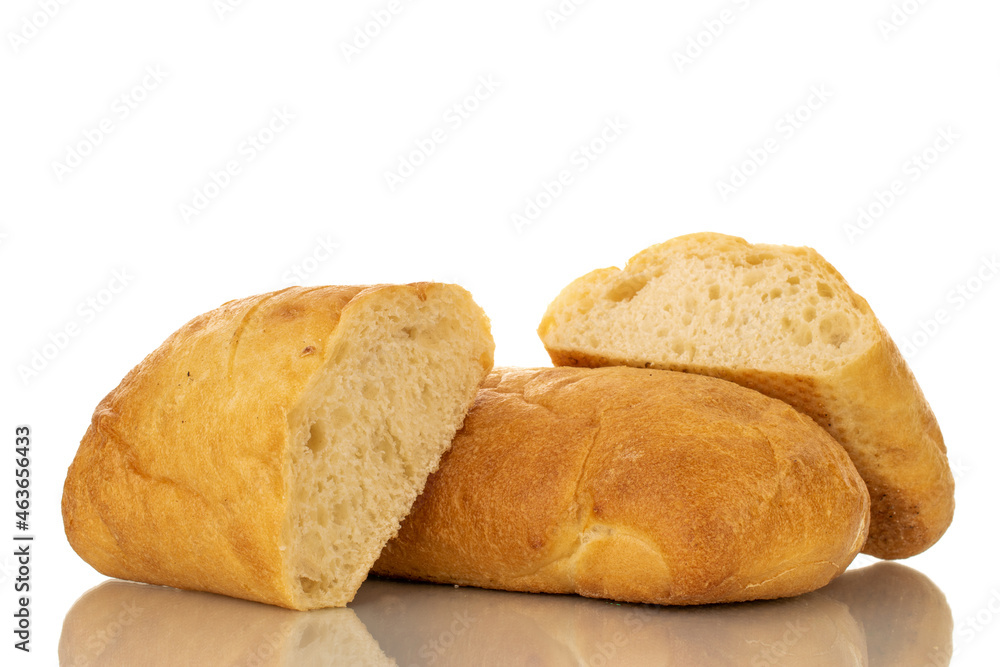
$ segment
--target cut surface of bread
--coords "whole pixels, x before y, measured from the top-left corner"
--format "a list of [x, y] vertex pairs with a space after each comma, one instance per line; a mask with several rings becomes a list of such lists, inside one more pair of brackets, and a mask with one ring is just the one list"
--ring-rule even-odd
[[67, 477], [63, 500], [64, 525], [72, 547], [89, 563], [108, 576], [213, 592], [299, 609], [346, 605], [361, 584], [385, 542], [391, 537], [461, 424], [482, 379], [492, 366], [493, 343], [487, 318], [465, 290], [455, 285], [419, 283], [410, 285], [294, 288], [231, 302], [190, 321], [136, 367], [99, 405]]
[[824, 585], [848, 566], [868, 536], [869, 502], [865, 486], [842, 447], [812, 420], [779, 401], [723, 380], [667, 371], [615, 368], [498, 369], [487, 378], [464, 425], [396, 536], [384, 549], [372, 572], [385, 576], [529, 592], [570, 593], [622, 601], [685, 605], [796, 596]]
[[611, 268], [594, 271], [572, 282], [550, 305], [537, 331], [555, 364], [581, 366], [623, 365], [685, 371], [727, 379], [788, 402], [823, 426], [844, 446], [869, 488], [872, 502], [871, 534], [864, 552], [884, 558], [903, 558], [921, 552], [938, 540], [950, 523], [954, 508], [954, 486], [940, 429], [908, 366], [865, 300], [853, 291], [841, 275], [812, 248], [749, 244], [741, 238], [703, 232], [682, 237], [648, 248], [631, 259], [623, 270]]

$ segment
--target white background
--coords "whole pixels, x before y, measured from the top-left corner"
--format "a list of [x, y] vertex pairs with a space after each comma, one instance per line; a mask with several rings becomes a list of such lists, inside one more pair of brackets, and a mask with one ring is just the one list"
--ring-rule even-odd
[[[987, 606], [1000, 585], [997, 569], [997, 333], [1000, 280], [975, 282], [985, 260], [997, 257], [1000, 42], [996, 35], [1000, 5], [989, 1], [903, 3], [912, 14], [896, 13], [890, 0], [807, 3], [786, 0], [667, 3], [591, 1], [553, 25], [551, 2], [472, 3], [446, 0], [406, 1], [360, 52], [347, 57], [344, 48], [388, 2], [336, 3], [246, 1], [227, 12], [211, 0], [151, 4], [108, 0], [60, 3], [51, 19], [31, 0], [5, 0], [0, 18], [0, 278], [4, 334], [2, 440], [12, 451], [16, 424], [33, 428], [33, 652], [29, 659], [10, 648], [13, 560], [3, 546], [0, 598], [5, 664], [53, 664], [63, 616], [74, 601], [102, 578], [75, 555], [63, 536], [59, 507], [63, 477], [96, 404], [128, 370], [186, 320], [227, 300], [291, 285], [442, 280], [465, 285], [492, 318], [499, 365], [546, 365], [549, 360], [533, 332], [547, 304], [568, 281], [594, 268], [621, 264], [647, 245], [701, 229], [737, 234], [751, 241], [808, 245], [820, 251], [870, 303], [896, 340], [919, 343], [907, 356], [942, 425], [956, 477], [958, 510], [950, 532], [930, 551], [906, 562], [929, 576], [946, 594], [955, 618], [955, 665], [987, 664], [1000, 650], [1000, 621]], [[860, 234], [845, 229], [898, 178], [903, 192]], [[181, 213], [232, 159], [241, 169], [194, 217]], [[393, 189], [385, 177], [432, 135], [445, 140]], [[12, 453], [5, 455], [0, 540], [14, 532]], [[295, 117], [252, 157], [244, 142], [267, 126], [277, 108]], [[620, 128], [611, 143], [593, 142], [593, 160], [578, 153], [610, 122]], [[573, 181], [552, 201], [538, 195], [564, 169]], [[512, 219], [531, 199], [546, 206], [520, 227]], [[754, 173], [724, 198], [734, 168]], [[940, 309], [945, 321], [927, 337], [917, 332]], [[124, 290], [104, 293], [118, 271], [126, 275]], [[72, 151], [85, 154], [78, 166], [62, 169]], [[88, 146], [102, 122], [113, 131]], [[990, 621], [972, 631], [965, 618]], [[954, 290], [981, 288], [968, 300]]]

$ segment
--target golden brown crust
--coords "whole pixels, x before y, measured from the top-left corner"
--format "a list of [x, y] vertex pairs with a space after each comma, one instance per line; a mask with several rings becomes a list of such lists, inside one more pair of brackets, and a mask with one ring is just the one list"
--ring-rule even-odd
[[844, 445], [867, 486], [871, 501], [871, 530], [863, 552], [885, 559], [907, 558], [931, 547], [945, 532], [954, 514], [954, 481], [948, 465], [941, 433], [933, 414], [895, 345], [887, 338], [855, 362], [825, 377], [679, 364], [638, 363], [630, 359], [618, 359], [576, 351], [547, 349], [554, 365], [579, 367], [630, 366], [694, 373], [728, 380], [784, 401], [814, 419]]
[[395, 538], [386, 546], [373, 571], [384, 575], [513, 590], [563, 593], [660, 604], [695, 604], [791, 596], [820, 587], [846, 568], [867, 536], [868, 495], [843, 449], [817, 425], [781, 402], [725, 381], [684, 374], [616, 367], [599, 369], [501, 369], [490, 374], [454, 443]]
[[[905, 360], [864, 299], [849, 289], [841, 275], [812, 248], [749, 244], [743, 239], [704, 232], [674, 239], [662, 245], [696, 256], [715, 256], [734, 250], [793, 254], [807, 260], [821, 273], [844, 284], [853, 303], [876, 323], [872, 345], [844, 364], [819, 373], [783, 372], [751, 367], [706, 366], [693, 363], [669, 363], [616, 353], [605, 343], [600, 351], [561, 348], [556, 342], [559, 324], [554, 315], [556, 305], [585, 314], [589, 307], [590, 287], [620, 270], [602, 268], [574, 281], [555, 299], [537, 330], [554, 364], [581, 367], [619, 365], [689, 372], [726, 379], [786, 402], [814, 419], [844, 446], [868, 487], [872, 506], [870, 537], [862, 551], [884, 559], [906, 558], [926, 550], [940, 539], [950, 524], [954, 511], [954, 485], [941, 432], [933, 413]], [[655, 271], [656, 254], [649, 249], [632, 258], [625, 271]]]
[[340, 319], [348, 317], [355, 305], [386, 290], [405, 290], [424, 300], [432, 282], [407, 285], [293, 288], [229, 302], [188, 322], [138, 365], [99, 404], [66, 478], [62, 507], [66, 535], [78, 555], [107, 576], [207, 591], [294, 608], [301, 604], [290, 587], [281, 530], [288, 506], [288, 415], [333, 355]]

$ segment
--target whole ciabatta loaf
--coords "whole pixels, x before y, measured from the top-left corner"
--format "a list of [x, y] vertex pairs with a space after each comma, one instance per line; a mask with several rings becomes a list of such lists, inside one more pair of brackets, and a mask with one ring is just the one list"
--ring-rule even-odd
[[465, 290], [455, 285], [419, 283], [408, 285], [293, 288], [228, 303], [187, 323], [137, 366], [99, 405], [67, 476], [63, 499], [63, 515], [68, 541], [83, 559], [108, 576], [218, 593], [297, 609], [342, 606], [351, 600], [387, 540], [392, 537], [460, 425], [482, 379], [492, 366], [493, 343], [487, 318]]
[[465, 423], [395, 538], [386, 546], [372, 571], [387, 576], [528, 592], [571, 593], [623, 601], [686, 605], [794, 596], [821, 587], [846, 568], [865, 541], [870, 506], [864, 485], [843, 449], [814, 422], [782, 402], [723, 380], [665, 371], [618, 368], [500, 369], [488, 376]]
[[812, 248], [749, 244], [741, 238], [709, 233], [687, 235], [649, 248], [632, 258], [623, 270], [611, 268], [594, 271], [572, 282], [550, 305], [537, 331], [555, 364], [579, 366], [623, 365], [685, 371], [724, 378], [788, 402], [823, 426], [845, 447], [869, 489], [872, 506], [871, 531], [864, 552], [883, 558], [904, 558], [922, 552], [938, 540], [951, 522], [954, 509], [954, 486], [940, 429], [930, 408], [899, 351], [864, 299], [852, 291], [841, 275]]

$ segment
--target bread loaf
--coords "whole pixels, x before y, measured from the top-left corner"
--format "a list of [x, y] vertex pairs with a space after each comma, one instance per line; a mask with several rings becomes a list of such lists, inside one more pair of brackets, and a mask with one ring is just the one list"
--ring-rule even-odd
[[82, 558], [107, 576], [219, 593], [296, 609], [342, 606], [349, 602], [383, 546], [397, 528], [458, 429], [482, 379], [492, 366], [493, 343], [487, 318], [465, 290], [455, 285], [421, 283], [395, 286], [293, 288], [230, 302], [187, 323], [135, 368], [98, 406], [66, 479], [62, 509], [67, 538]]
[[461, 431], [394, 539], [386, 546], [372, 571], [385, 576], [530, 592], [570, 593], [626, 601], [684, 605], [774, 598], [805, 593], [826, 584], [850, 563], [867, 536], [869, 508], [867, 491], [845, 452], [823, 429], [784, 403], [723, 380], [664, 371], [615, 367], [598, 369], [505, 369], [492, 372], [482, 387]]
[[737, 237], [704, 233], [680, 237], [649, 248], [632, 258], [623, 270], [612, 268], [594, 271], [572, 282], [550, 305], [537, 331], [556, 365], [587, 366], [623, 365], [685, 371], [727, 379], [785, 401], [814, 419], [844, 446], [868, 487], [872, 503], [871, 531], [864, 552], [883, 558], [905, 558], [925, 550], [939, 539], [950, 523], [954, 509], [954, 485], [941, 432], [929, 406], [901, 354], [864, 299], [852, 291], [842, 276], [813, 249], [770, 245], [751, 245]]

